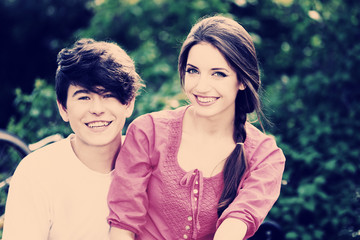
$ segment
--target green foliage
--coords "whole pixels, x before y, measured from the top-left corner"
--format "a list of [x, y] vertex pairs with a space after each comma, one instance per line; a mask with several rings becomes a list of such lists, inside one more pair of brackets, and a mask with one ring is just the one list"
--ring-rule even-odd
[[16, 97], [14, 105], [15, 104], [20, 116], [19, 118], [12, 117], [8, 125], [7, 130], [23, 139], [27, 143], [33, 143], [51, 135], [59, 133], [65, 137], [72, 132], [69, 125], [62, 120], [58, 112], [55, 93], [54, 86], [47, 83], [43, 80], [37, 78], [32, 93], [28, 94], [23, 94], [19, 88], [15, 90]]
[[272, 83], [266, 88], [270, 103], [268, 107], [275, 110], [271, 117], [278, 127], [272, 133], [280, 137], [279, 144], [287, 156], [287, 164], [284, 176], [288, 183], [283, 188], [282, 194], [270, 216], [279, 220], [287, 233], [287, 239], [359, 239], [360, 219], [360, 176], [360, 138], [356, 133], [360, 128], [359, 120], [360, 107], [357, 101], [360, 97], [360, 91], [356, 86], [360, 75], [359, 68], [360, 58], [359, 43], [353, 40], [360, 38], [358, 30], [360, 14], [359, 5], [353, 2], [328, 1], [324, 3], [317, 1], [295, 1], [291, 5], [284, 7], [276, 18], [284, 28], [288, 29], [287, 39], [280, 35], [279, 43], [274, 39], [261, 39], [264, 44], [275, 46], [276, 53], [275, 57], [282, 62], [274, 62], [263, 47], [263, 59], [270, 59], [263, 64], [266, 77]]

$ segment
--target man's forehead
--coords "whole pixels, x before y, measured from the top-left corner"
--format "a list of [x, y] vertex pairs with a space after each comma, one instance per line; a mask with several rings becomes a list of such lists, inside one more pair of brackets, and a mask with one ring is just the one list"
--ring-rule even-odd
[[[84, 92], [91, 92], [95, 93], [102, 94], [109, 92], [111, 92], [111, 91], [106, 89], [105, 87], [101, 86], [86, 86], [71, 84], [69, 85], [73, 87], [71, 87], [74, 91], [81, 90]], [[70, 86], [69, 89], [70, 91]]]

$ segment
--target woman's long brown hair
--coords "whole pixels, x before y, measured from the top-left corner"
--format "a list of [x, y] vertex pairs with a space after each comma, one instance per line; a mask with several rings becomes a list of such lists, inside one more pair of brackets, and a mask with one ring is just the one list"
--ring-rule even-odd
[[238, 81], [245, 86], [245, 90], [239, 90], [235, 102], [234, 130], [233, 135], [234, 142], [238, 143], [226, 160], [223, 171], [223, 175], [224, 187], [218, 203], [218, 216], [220, 217], [223, 212], [233, 201], [237, 195], [240, 182], [247, 168], [245, 149], [243, 144], [246, 139], [246, 130], [245, 125], [247, 118], [247, 114], [256, 111], [258, 118], [261, 113], [260, 101], [258, 91], [260, 87], [260, 77], [258, 63], [255, 48], [250, 35], [242, 26], [235, 21], [229, 18], [221, 16], [214, 16], [201, 19], [198, 23], [194, 25], [182, 46], [179, 57], [178, 68], [182, 86], [184, 85], [185, 73], [188, 55], [189, 51], [193, 46], [202, 42], [210, 43], [220, 51], [237, 74]]

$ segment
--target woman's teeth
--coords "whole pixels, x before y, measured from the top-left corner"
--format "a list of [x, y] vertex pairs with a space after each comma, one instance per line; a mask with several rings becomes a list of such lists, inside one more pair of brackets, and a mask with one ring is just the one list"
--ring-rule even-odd
[[218, 98], [212, 97], [201, 97], [197, 96], [197, 99], [201, 102], [206, 103], [213, 102]]

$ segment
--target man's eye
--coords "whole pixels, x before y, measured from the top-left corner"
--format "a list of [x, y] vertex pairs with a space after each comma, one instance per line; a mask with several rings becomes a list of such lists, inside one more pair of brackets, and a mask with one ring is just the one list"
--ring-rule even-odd
[[77, 99], [81, 100], [87, 100], [91, 99], [87, 96], [82, 96]]
[[109, 93], [108, 94], [104, 94], [103, 97], [106, 98], [114, 98], [115, 96], [113, 94]]

